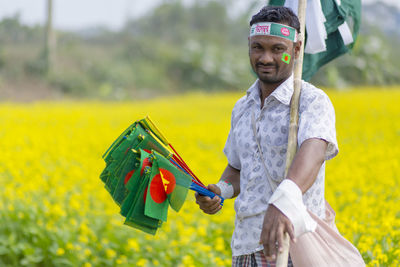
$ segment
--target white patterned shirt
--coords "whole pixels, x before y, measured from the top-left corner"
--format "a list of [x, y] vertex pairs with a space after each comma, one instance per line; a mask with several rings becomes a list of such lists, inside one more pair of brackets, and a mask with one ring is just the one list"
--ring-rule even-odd
[[[290, 112], [290, 102], [293, 92], [293, 75], [278, 87], [266, 98], [262, 110], [261, 105], [259, 84], [258, 80], [248, 89], [247, 95], [241, 98], [235, 105], [232, 112], [231, 129], [224, 150], [229, 163], [234, 168], [240, 170], [240, 193], [235, 200], [234, 207], [236, 212], [235, 227], [231, 244], [233, 256], [246, 255], [264, 249], [259, 243], [264, 215], [268, 206], [269, 199], [273, 193], [267, 177], [279, 183], [284, 179]], [[298, 148], [306, 140], [310, 138], [317, 138], [325, 140], [328, 144], [325, 157], [326, 160], [333, 158], [338, 152], [338, 147], [336, 137], [334, 108], [327, 95], [321, 90], [306, 82], [302, 81], [302, 88], [300, 98], [298, 140]], [[309, 210], [321, 218], [325, 217], [324, 194], [325, 172], [325, 162], [324, 162], [314, 183], [303, 196], [303, 201]], [[266, 170], [262, 164], [255, 137], [253, 132], [256, 131], [265, 162]], [[256, 126], [253, 131], [252, 119]]]

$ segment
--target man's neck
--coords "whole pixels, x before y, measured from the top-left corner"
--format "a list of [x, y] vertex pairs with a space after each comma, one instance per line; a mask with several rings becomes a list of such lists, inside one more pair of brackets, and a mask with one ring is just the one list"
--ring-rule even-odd
[[275, 83], [265, 83], [260, 80], [259, 83], [260, 95], [261, 105], [261, 109], [263, 108], [265, 99], [278, 87], [283, 83], [286, 79], [285, 80]]

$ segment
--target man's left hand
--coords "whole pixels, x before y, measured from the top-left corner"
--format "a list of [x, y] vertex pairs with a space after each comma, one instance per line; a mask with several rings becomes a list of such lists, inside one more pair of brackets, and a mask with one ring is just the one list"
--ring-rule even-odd
[[273, 205], [271, 203], [268, 207], [264, 218], [262, 230], [260, 238], [260, 244], [263, 244], [264, 248], [264, 254], [268, 261], [275, 261], [278, 251], [282, 251], [283, 241], [284, 237], [284, 233], [287, 232], [292, 240], [295, 241], [294, 230], [293, 226], [290, 220], [277, 208]]

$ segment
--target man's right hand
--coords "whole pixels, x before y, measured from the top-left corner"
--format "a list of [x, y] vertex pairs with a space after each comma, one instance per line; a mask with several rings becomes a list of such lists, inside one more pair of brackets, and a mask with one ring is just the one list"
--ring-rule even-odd
[[210, 214], [214, 214], [218, 212], [222, 207], [220, 204], [221, 200], [219, 196], [221, 194], [221, 190], [220, 189], [217, 185], [213, 184], [208, 184], [207, 189], [216, 194], [218, 195], [214, 196], [211, 200], [211, 198], [207, 196], [203, 196], [196, 192], [195, 194], [196, 200], [196, 202], [204, 213]]

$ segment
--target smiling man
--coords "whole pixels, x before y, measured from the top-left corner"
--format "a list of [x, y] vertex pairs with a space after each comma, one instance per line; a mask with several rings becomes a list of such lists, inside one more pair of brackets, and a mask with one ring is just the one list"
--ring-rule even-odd
[[[231, 244], [233, 259], [232, 266], [275, 266], [277, 252], [281, 249], [284, 233], [288, 233], [293, 241], [305, 233], [315, 230], [316, 223], [308, 214], [307, 210], [324, 220], [325, 212], [324, 183], [325, 177], [325, 160], [332, 158], [338, 153], [336, 137], [334, 108], [326, 94], [303, 80], [299, 108], [298, 151], [289, 169], [287, 176], [284, 176], [289, 127], [290, 103], [293, 92], [293, 76], [294, 60], [298, 58], [301, 44], [297, 39], [300, 27], [297, 16], [287, 7], [264, 7], [250, 20], [249, 49], [250, 63], [258, 78], [248, 90], [246, 95], [237, 102], [232, 112], [231, 127], [224, 150], [228, 164], [218, 183], [208, 185], [209, 189], [225, 198], [235, 198], [235, 227]], [[196, 194], [196, 201], [204, 212], [210, 214], [216, 213], [221, 209], [219, 197], [210, 198]], [[290, 258], [288, 265], [293, 266]]]

